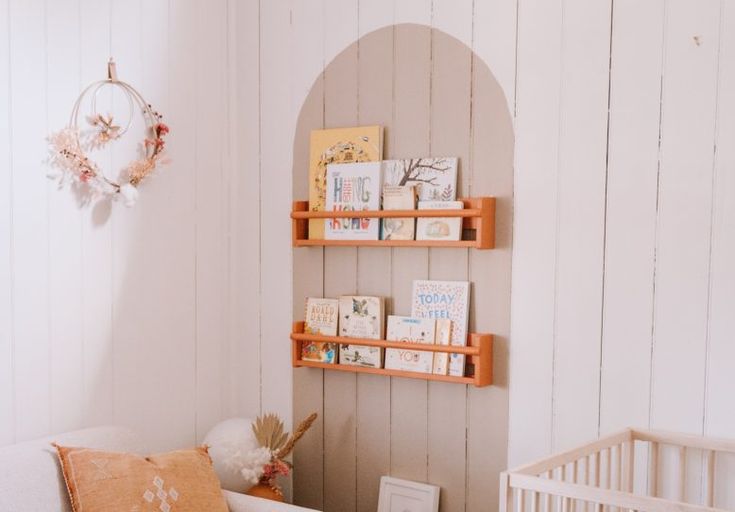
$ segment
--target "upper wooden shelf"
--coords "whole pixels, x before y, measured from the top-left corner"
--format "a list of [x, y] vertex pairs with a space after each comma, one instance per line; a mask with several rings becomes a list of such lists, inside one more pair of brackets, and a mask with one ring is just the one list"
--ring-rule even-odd
[[[307, 201], [294, 201], [291, 215], [292, 225], [292, 241], [294, 247], [315, 246], [366, 246], [389, 247], [451, 247], [485, 249], [493, 249], [495, 244], [495, 198], [491, 197], [463, 198], [464, 210], [375, 210], [332, 212], [327, 211], [309, 212]], [[308, 235], [308, 219], [353, 218], [417, 218], [419, 217], [450, 217], [463, 219], [462, 231], [465, 239], [458, 241], [410, 240], [309, 240]]]
[[[330, 370], [372, 374], [473, 385], [477, 387], [484, 387], [492, 384], [492, 356], [493, 336], [489, 334], [469, 333], [468, 338], [468, 346], [443, 345], [412, 343], [334, 336], [328, 336], [304, 333], [304, 321], [294, 323], [291, 336], [292, 344], [292, 366], [297, 367], [312, 367]], [[452, 353], [463, 354], [467, 356], [467, 366], [471, 370], [469, 375], [461, 376], [455, 376], [443, 375], [349, 365], [324, 363], [304, 360], [301, 358], [303, 342], [351, 344], [434, 352]]]

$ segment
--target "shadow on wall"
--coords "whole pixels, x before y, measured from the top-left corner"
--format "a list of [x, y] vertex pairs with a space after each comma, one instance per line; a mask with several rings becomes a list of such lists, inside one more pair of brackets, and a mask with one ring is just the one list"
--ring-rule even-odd
[[[434, 255], [438, 255], [439, 266], [456, 256], [457, 269], [438, 269], [444, 279], [469, 279], [473, 284], [470, 330], [495, 333], [494, 386], [470, 390], [465, 398], [468, 411], [468, 442], [484, 447], [480, 458], [467, 462], [466, 489], [442, 489], [442, 493], [466, 493], [467, 510], [483, 500], [496, 499], [495, 488], [481, 489], [505, 466], [507, 443], [507, 382], [512, 228], [514, 136], [512, 118], [506, 95], [486, 63], [464, 43], [445, 33], [423, 25], [403, 24], [372, 31], [339, 53], [315, 80], [304, 101], [297, 120], [293, 152], [293, 199], [308, 198], [309, 135], [312, 130], [345, 126], [340, 120], [355, 118], [359, 125], [380, 124], [385, 127], [384, 159], [424, 156], [460, 156], [458, 189], [461, 196], [493, 196], [497, 197], [496, 250], [470, 251], [451, 249], [452, 253], [421, 249], [393, 249], [391, 259], [401, 250], [401, 260], [416, 259], [417, 268], [428, 268], [432, 278], [436, 278]], [[326, 509], [337, 506], [327, 495], [335, 489], [325, 489], [323, 497], [313, 492], [323, 484], [322, 459], [326, 448], [305, 443], [296, 453], [295, 496], [299, 504]], [[294, 250], [294, 316], [301, 317], [305, 296], [324, 292], [324, 273], [329, 272], [319, 249]], [[327, 386], [315, 372], [295, 371], [294, 401], [296, 418], [306, 413], [298, 408], [318, 407]], [[313, 436], [324, 439], [324, 432], [342, 433], [361, 428], [355, 419], [334, 426], [325, 411]], [[395, 462], [396, 438], [375, 451], [389, 450], [392, 455], [367, 473], [370, 481], [384, 469], [399, 477]], [[395, 293], [403, 293], [405, 278], [397, 284], [396, 268], [392, 269], [390, 289]], [[394, 418], [369, 419], [369, 424], [390, 424], [393, 432]], [[357, 480], [364, 479], [360, 468], [372, 465], [373, 461], [357, 461]], [[357, 510], [369, 510], [373, 503], [361, 503], [359, 482]], [[396, 379], [386, 398], [395, 402]], [[475, 467], [488, 467], [475, 475]], [[358, 273], [370, 263], [361, 262]], [[375, 272], [357, 283], [366, 283]]]

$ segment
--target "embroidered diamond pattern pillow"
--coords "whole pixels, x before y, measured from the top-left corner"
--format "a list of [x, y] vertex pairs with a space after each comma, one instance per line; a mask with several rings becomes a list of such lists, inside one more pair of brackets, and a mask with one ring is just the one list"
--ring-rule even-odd
[[213, 469], [211, 460], [205, 447], [188, 450], [183, 450], [145, 457], [130, 454], [109, 452], [83, 448], [56, 446], [74, 512], [227, 512], [228, 508], [220, 487], [220, 483]]

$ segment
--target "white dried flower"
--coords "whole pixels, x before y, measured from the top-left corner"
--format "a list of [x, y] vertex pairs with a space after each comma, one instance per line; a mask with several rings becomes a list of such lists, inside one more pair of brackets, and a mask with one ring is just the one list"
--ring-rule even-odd
[[134, 206], [137, 200], [138, 196], [138, 190], [133, 185], [129, 184], [125, 184], [120, 187], [120, 195], [123, 199], [125, 206], [130, 207]]
[[229, 467], [237, 469], [246, 481], [252, 484], [257, 484], [263, 473], [263, 467], [271, 461], [272, 455], [271, 451], [264, 447], [259, 448], [247, 451], [235, 450], [225, 462]]

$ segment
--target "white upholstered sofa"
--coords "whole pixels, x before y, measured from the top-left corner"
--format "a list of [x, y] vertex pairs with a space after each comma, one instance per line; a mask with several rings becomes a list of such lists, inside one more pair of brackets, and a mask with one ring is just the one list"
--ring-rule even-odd
[[[69, 446], [82, 446], [104, 450], [141, 453], [143, 445], [134, 433], [126, 429], [118, 427], [101, 427], [72, 432], [34, 441], [7, 446], [0, 448], [0, 512], [69, 512], [70, 508], [60, 468], [51, 442]], [[286, 504], [281, 504], [223, 490], [231, 512], [303, 512], [311, 510]]]

